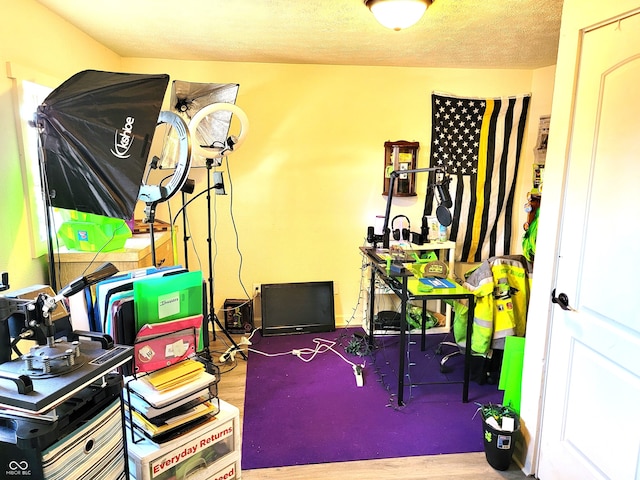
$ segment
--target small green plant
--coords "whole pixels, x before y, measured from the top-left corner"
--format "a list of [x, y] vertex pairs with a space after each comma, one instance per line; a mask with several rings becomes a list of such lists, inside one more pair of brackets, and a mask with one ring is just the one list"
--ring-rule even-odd
[[365, 338], [361, 336], [356, 335], [352, 335], [351, 339], [345, 348], [345, 351], [348, 353], [359, 356], [364, 356], [369, 355], [371, 351], [367, 342]]
[[499, 425], [503, 417], [515, 418], [519, 417], [518, 416], [517, 412], [510, 407], [498, 404], [489, 403], [478, 406], [483, 418], [485, 420], [491, 417], [495, 418]]

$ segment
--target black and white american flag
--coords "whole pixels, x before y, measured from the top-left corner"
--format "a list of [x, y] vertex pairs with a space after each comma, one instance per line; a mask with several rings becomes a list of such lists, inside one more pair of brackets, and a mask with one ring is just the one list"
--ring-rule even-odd
[[[453, 202], [452, 213], [453, 221], [449, 234], [449, 239], [456, 242], [455, 260], [465, 262], [479, 262], [494, 256], [512, 254], [512, 222], [516, 179], [530, 98], [529, 94], [500, 98], [462, 98], [449, 95], [432, 93], [432, 137], [430, 167], [443, 167], [451, 177], [449, 188]], [[428, 189], [426, 202], [433, 210], [436, 206], [433, 189]], [[430, 185], [436, 178], [436, 173], [430, 172]]]

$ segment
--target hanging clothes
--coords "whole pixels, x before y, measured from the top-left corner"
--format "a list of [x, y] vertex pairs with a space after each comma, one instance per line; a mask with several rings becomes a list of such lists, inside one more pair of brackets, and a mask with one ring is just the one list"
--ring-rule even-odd
[[[532, 272], [531, 263], [522, 255], [493, 257], [483, 262], [467, 274], [463, 286], [474, 293], [475, 301], [471, 346], [474, 354], [489, 355], [492, 349], [504, 349], [505, 338], [509, 336], [524, 337], [526, 329], [527, 312], [531, 286]], [[465, 348], [467, 317], [468, 307], [456, 301], [453, 307], [455, 316], [454, 333], [458, 345]]]

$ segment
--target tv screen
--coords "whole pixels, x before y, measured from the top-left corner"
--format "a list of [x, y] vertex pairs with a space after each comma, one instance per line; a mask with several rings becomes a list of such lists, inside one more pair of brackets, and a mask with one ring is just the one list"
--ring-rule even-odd
[[306, 282], [271, 284], [261, 284], [261, 291], [262, 335], [266, 336], [307, 333], [330, 332], [335, 330], [334, 290], [332, 281], [321, 281], [317, 282]]

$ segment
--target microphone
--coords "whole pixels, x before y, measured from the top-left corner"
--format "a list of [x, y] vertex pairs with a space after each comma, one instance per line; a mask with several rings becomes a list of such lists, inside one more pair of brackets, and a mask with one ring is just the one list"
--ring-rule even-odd
[[439, 182], [434, 185], [439, 201], [436, 210], [436, 216], [439, 223], [445, 227], [451, 225], [452, 221], [452, 216], [449, 210], [453, 205], [448, 186], [451, 179], [448, 175], [445, 174], [444, 178]]
[[450, 195], [448, 185], [450, 181], [450, 176], [446, 176], [439, 182], [434, 185], [437, 191], [439, 199], [440, 199], [439, 204], [447, 208], [452, 207], [453, 203]]
[[452, 216], [449, 210], [443, 205], [439, 205], [436, 209], [436, 215], [438, 222], [442, 225], [446, 227], [452, 224]]

